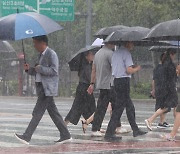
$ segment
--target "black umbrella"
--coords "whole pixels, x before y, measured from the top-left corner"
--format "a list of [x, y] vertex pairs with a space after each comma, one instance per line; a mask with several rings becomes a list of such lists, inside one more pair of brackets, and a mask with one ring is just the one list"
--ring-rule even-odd
[[123, 42], [128, 42], [126, 41], [132, 42], [136, 45], [144, 45], [142, 44], [147, 45], [145, 44], [151, 45], [149, 44], [150, 42], [151, 41], [146, 41], [142, 40], [147, 33], [147, 31], [139, 31], [131, 30], [130, 28], [126, 28], [128, 29], [119, 30], [115, 32], [114, 32], [105, 39], [104, 43], [120, 44]]
[[96, 52], [101, 48], [98, 46], [88, 46], [90, 47], [81, 48], [77, 53], [73, 55], [71, 59], [68, 63], [71, 71], [79, 71], [80, 68], [82, 64], [83, 59], [85, 58], [84, 53], [89, 51]]
[[119, 30], [117, 30], [106, 38], [105, 42], [111, 42], [115, 41], [113, 42], [129, 41], [141, 41], [144, 36], [151, 30], [148, 28], [138, 26], [134, 27], [129, 27]]
[[175, 19], [177, 20], [172, 20], [160, 23], [151, 28], [150, 32], [145, 36], [145, 39], [148, 40], [170, 40], [179, 41], [180, 39], [180, 19]]
[[156, 42], [144, 40], [143, 39], [147, 34], [150, 30], [150, 29], [142, 27], [129, 27], [131, 28], [127, 28], [113, 32], [112, 34], [108, 36], [104, 42], [105, 43], [111, 43], [117, 45], [119, 45], [124, 42], [132, 42], [135, 44], [133, 45], [140, 46], [144, 46], [161, 45], [170, 45], [169, 43], [164, 41], [165, 42], [161, 41], [157, 42], [156, 40]]
[[101, 38], [106, 39], [106, 37], [112, 33], [112, 32], [126, 28], [128, 28], [128, 26], [120, 25], [115, 25], [117, 26], [106, 27], [102, 28], [96, 32], [94, 36], [98, 38]]
[[[146, 35], [144, 39], [147, 40], [151, 40], [155, 41], [160, 40], [165, 40], [178, 41], [178, 52], [179, 50], [180, 33], [180, 19], [174, 19], [176, 20], [172, 20], [164, 22], [158, 24], [153, 27], [152, 28], [148, 34]], [[179, 55], [179, 51], [178, 54], [178, 63], [179, 61], [179, 57], [180, 59]]]
[[150, 51], [163, 52], [169, 49], [174, 50], [172, 51], [177, 51], [178, 50], [178, 46], [153, 46], [149, 48], [149, 52]]
[[149, 28], [138, 26], [132, 26], [134, 27], [129, 27], [122, 29], [125, 31], [137, 31], [142, 32], [147, 34], [150, 30]]

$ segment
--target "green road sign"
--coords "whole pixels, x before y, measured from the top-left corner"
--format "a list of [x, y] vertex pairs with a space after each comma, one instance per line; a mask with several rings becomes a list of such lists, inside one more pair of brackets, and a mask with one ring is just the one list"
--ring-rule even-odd
[[40, 4], [40, 13], [45, 15], [57, 21], [73, 21], [74, 19], [74, 0], [50, 0], [52, 1], [48, 0], [50, 1], [45, 3], [47, 4]]
[[19, 9], [19, 12], [28, 12], [32, 11], [40, 13], [45, 15], [57, 21], [73, 21], [74, 19], [74, 4], [75, 0], [0, 0], [0, 16], [5, 16], [17, 12], [17, 9]]
[[17, 13], [17, 8], [19, 11], [20, 12], [29, 12], [34, 10], [30, 10], [25, 7], [25, 5], [29, 5], [30, 6], [36, 10], [37, 8], [37, 1], [35, 0], [0, 0], [0, 14], [1, 16], [5, 16], [10, 14]]

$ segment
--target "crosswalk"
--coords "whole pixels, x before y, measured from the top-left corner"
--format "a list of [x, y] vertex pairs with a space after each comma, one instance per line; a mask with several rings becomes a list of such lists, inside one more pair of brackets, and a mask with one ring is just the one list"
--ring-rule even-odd
[[[26, 146], [21, 143], [14, 137], [14, 133], [22, 134], [25, 130], [31, 118], [31, 113], [35, 103], [36, 98], [0, 98], [0, 147], [21, 147]], [[57, 129], [49, 117], [47, 113], [46, 113], [41, 121], [34, 134], [30, 143], [31, 146], [49, 145], [53, 145], [55, 141], [59, 139], [59, 133]], [[81, 123], [79, 122], [77, 126], [71, 124], [67, 125], [69, 130], [72, 135], [73, 141], [71, 142], [80, 143], [94, 143], [99, 142], [97, 143], [104, 142], [102, 138], [91, 138], [91, 125], [89, 125], [86, 134], [83, 134]], [[157, 123], [154, 123], [153, 127], [153, 131], [148, 133], [148, 134], [140, 137], [132, 138], [132, 132], [126, 134], [122, 134], [123, 139], [121, 140], [126, 141], [162, 141], [159, 134], [168, 133], [171, 131], [172, 127], [165, 129], [157, 129]], [[147, 117], [154, 112], [149, 110], [148, 111], [148, 116], [145, 108], [138, 108], [137, 123], [142, 130], [147, 130], [144, 121], [145, 117]], [[65, 117], [71, 107], [72, 101], [71, 99], [65, 100], [57, 100], [56, 101], [58, 105], [58, 108], [62, 116]], [[131, 129], [127, 121], [125, 112], [123, 113], [122, 124], [124, 128]], [[109, 121], [109, 114], [107, 113], [104, 121], [103, 122], [102, 128], [106, 129]], [[171, 114], [168, 120], [173, 122], [173, 118]]]

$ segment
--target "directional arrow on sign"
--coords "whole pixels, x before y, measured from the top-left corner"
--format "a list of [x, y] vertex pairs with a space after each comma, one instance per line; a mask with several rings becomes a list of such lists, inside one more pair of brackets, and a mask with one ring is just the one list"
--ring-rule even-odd
[[43, 1], [39, 3], [41, 4], [45, 4], [49, 2], [51, 2], [51, 0], [41, 0]]
[[[63, 0], [65, 1], [57, 0], [13, 0], [0, 0], [0, 16], [4, 16], [18, 12], [17, 11], [18, 8], [19, 10], [19, 12], [33, 12], [31, 11], [45, 15], [57, 21], [73, 21], [74, 19], [74, 4], [75, 0]], [[10, 4], [8, 3], [11, 2]]]
[[40, 8], [40, 10], [52, 11], [51, 10], [51, 8]]

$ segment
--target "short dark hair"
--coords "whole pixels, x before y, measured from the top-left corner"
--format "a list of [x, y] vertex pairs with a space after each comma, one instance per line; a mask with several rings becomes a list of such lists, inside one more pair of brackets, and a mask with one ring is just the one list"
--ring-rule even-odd
[[92, 50], [91, 50], [84, 52], [84, 56], [88, 56], [90, 53], [95, 54], [96, 52]]
[[43, 36], [39, 36], [33, 37], [33, 39], [41, 42], [45, 42], [48, 46], [48, 37], [45, 35], [41, 35]]
[[160, 61], [164, 61], [163, 60], [165, 54], [165, 52], [163, 52], [160, 57]]

